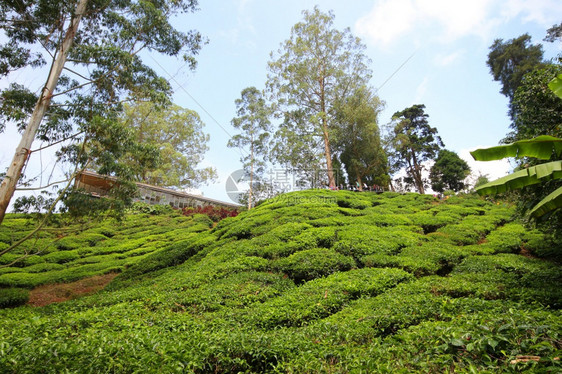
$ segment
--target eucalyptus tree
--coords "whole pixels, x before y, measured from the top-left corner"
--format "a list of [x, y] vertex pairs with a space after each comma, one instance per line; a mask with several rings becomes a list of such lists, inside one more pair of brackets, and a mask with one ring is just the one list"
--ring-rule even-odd
[[182, 32], [172, 26], [169, 19], [176, 14], [196, 11], [197, 0], [77, 0], [73, 1], [51, 0], [22, 1], [5, 1], [0, 4], [0, 25], [5, 43], [0, 46], [0, 74], [6, 76], [19, 69], [27, 68], [26, 72], [39, 67], [34, 73], [45, 79], [38, 95], [33, 92], [37, 88], [14, 83], [1, 90], [0, 123], [16, 123], [24, 133], [0, 187], [0, 223], [3, 218], [20, 178], [28, 157], [33, 154], [32, 145], [36, 137], [50, 144], [65, 140], [72, 143], [61, 150], [61, 158], [78, 163], [77, 170], [94, 163], [100, 172], [131, 179], [135, 171], [117, 161], [127, 153], [143, 155], [142, 146], [132, 140], [128, 131], [118, 124], [118, 112], [122, 110], [122, 102], [133, 99], [152, 101], [161, 105], [168, 104], [171, 91], [169, 83], [142, 61], [141, 51], [154, 52], [170, 56], [182, 56], [190, 68], [195, 68], [195, 57], [204, 41], [197, 31]]
[[394, 124], [391, 136], [391, 140], [394, 150], [394, 155], [393, 159], [395, 168], [405, 168], [407, 176], [405, 179], [407, 183], [412, 183], [420, 194], [424, 194], [426, 181], [423, 175], [424, 167], [423, 163], [434, 158], [439, 150], [444, 146], [442, 140], [437, 134], [437, 129], [430, 126], [427, 119], [429, 116], [424, 111], [425, 105], [421, 104], [417, 104], [396, 113], [392, 117]]
[[[125, 106], [121, 119], [123, 125], [132, 130], [133, 139], [140, 144], [149, 144], [158, 149], [160, 156], [160, 161], [156, 167], [138, 169], [136, 180], [153, 185], [178, 188], [195, 187], [213, 180], [216, 176], [216, 171], [211, 167], [198, 168], [208, 147], [209, 135], [203, 132], [204, 125], [197, 112], [175, 105], [163, 108], [150, 102], [137, 102]], [[129, 166], [136, 161], [129, 158], [121, 160]]]
[[233, 118], [231, 122], [234, 128], [241, 132], [233, 136], [228, 143], [228, 147], [236, 147], [242, 150], [248, 149], [250, 153], [242, 154], [241, 159], [244, 169], [250, 177], [248, 196], [248, 209], [251, 209], [253, 202], [253, 187], [257, 176], [261, 176], [265, 170], [269, 142], [271, 129], [270, 114], [270, 110], [262, 93], [256, 87], [247, 87], [241, 93], [241, 97], [235, 101], [237, 109], [237, 117]]
[[365, 183], [370, 185], [375, 184], [383, 186], [388, 185], [389, 179], [387, 167], [388, 161], [381, 142], [380, 130], [378, 124], [378, 116], [383, 106], [379, 98], [371, 93], [368, 87], [362, 87], [345, 100], [339, 111], [338, 120], [340, 127], [337, 138], [337, 149], [340, 154], [340, 159], [344, 166], [350, 182], [354, 181], [361, 187]]
[[[295, 126], [299, 127], [303, 136], [296, 139], [300, 143], [306, 143], [305, 148], [311, 149], [308, 155], [322, 154], [327, 171], [328, 183], [334, 187], [336, 183], [332, 166], [334, 129], [338, 127], [336, 117], [338, 105], [358, 87], [365, 86], [371, 77], [371, 72], [367, 65], [369, 61], [364, 53], [365, 47], [358, 38], [353, 36], [348, 28], [341, 31], [334, 27], [334, 16], [333, 12], [323, 13], [316, 7], [311, 11], [303, 11], [304, 20], [292, 26], [290, 38], [283, 42], [277, 52], [271, 54], [271, 60], [268, 65], [269, 72], [267, 86], [276, 112], [283, 120], [276, 137], [279, 148], [291, 147], [290, 142], [294, 140], [289, 129]], [[297, 160], [291, 160], [293, 164], [302, 163]], [[315, 163], [307, 167], [317, 167]]]

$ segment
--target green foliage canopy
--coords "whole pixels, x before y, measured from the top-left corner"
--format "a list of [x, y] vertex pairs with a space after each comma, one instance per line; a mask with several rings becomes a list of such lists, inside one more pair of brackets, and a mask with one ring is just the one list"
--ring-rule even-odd
[[366, 182], [370, 186], [374, 184], [384, 186], [388, 185], [389, 179], [387, 168], [388, 161], [381, 143], [380, 130], [378, 124], [378, 116], [383, 106], [379, 98], [371, 93], [367, 86], [359, 89], [347, 98], [338, 113], [338, 121], [340, 125], [337, 135], [336, 149], [340, 152], [340, 160], [344, 165], [350, 183], [357, 182], [360, 187]]
[[[268, 65], [269, 71], [267, 85], [267, 89], [271, 96], [276, 113], [282, 117], [283, 122], [275, 135], [279, 149], [284, 149], [287, 143], [289, 148], [297, 149], [296, 153], [277, 151], [273, 154], [284, 156], [278, 162], [299, 169], [303, 166], [307, 169], [320, 167], [321, 158], [317, 156], [323, 156], [329, 184], [334, 187], [335, 183], [332, 163], [334, 132], [338, 125], [336, 118], [338, 105], [357, 88], [367, 85], [371, 75], [368, 59], [364, 53], [365, 47], [347, 28], [341, 31], [334, 28], [334, 16], [333, 12], [323, 13], [316, 7], [311, 11], [303, 11], [304, 21], [295, 24], [292, 29], [290, 38], [283, 43], [278, 51], [271, 54], [271, 60]], [[301, 154], [303, 153], [306, 161], [302, 163]], [[296, 134], [298, 139], [294, 139], [292, 134]], [[299, 152], [308, 148], [308, 152]]]
[[430, 126], [427, 119], [430, 116], [424, 112], [425, 105], [421, 104], [417, 104], [398, 112], [394, 113], [392, 118], [394, 122], [390, 141], [394, 150], [393, 161], [395, 170], [405, 167], [407, 175], [407, 182], [413, 184], [421, 195], [425, 192], [425, 186], [426, 182], [421, 174], [424, 169], [423, 162], [434, 158], [437, 154], [440, 148], [444, 146], [442, 140], [437, 134], [437, 129]]
[[432, 189], [435, 191], [442, 192], [445, 190], [452, 190], [456, 192], [465, 188], [464, 180], [470, 172], [470, 168], [467, 163], [458, 156], [455, 152], [444, 149], [441, 149], [434, 163], [430, 170], [430, 177]]
[[142, 60], [141, 52], [154, 52], [168, 56], [183, 57], [190, 69], [195, 67], [195, 57], [204, 41], [197, 31], [180, 31], [173, 27], [169, 20], [176, 14], [196, 11], [197, 0], [167, 0], [125, 1], [101, 0], [59, 1], [40, 0], [3, 2], [0, 6], [0, 25], [4, 39], [0, 47], [0, 73], [4, 76], [24, 67], [35, 68], [52, 65], [54, 69], [36, 70], [45, 76], [45, 87], [39, 95], [35, 94], [36, 87], [27, 87], [14, 83], [1, 90], [0, 123], [16, 124], [20, 129], [26, 128], [7, 177], [1, 182], [0, 220], [10, 200], [26, 160], [25, 156], [35, 138], [51, 144], [65, 139], [67, 145], [60, 150], [59, 156], [62, 161], [71, 161], [78, 171], [90, 165], [96, 165], [99, 172], [120, 177], [122, 182], [133, 179], [136, 171], [119, 161], [127, 155], [143, 157], [146, 162], [155, 151], [135, 142], [128, 131], [119, 124], [118, 114], [122, 109], [122, 103], [131, 100], [145, 100], [164, 105], [169, 103], [171, 88], [168, 82]]
[[[250, 178], [250, 185], [248, 193], [248, 208], [250, 209], [253, 205], [253, 198], [255, 193], [254, 184], [258, 184], [260, 179], [263, 175], [266, 165], [266, 160], [269, 150], [269, 144], [272, 125], [269, 119], [271, 112], [261, 92], [256, 87], [247, 87], [241, 93], [241, 97], [235, 101], [237, 109], [237, 117], [233, 118], [231, 122], [234, 128], [241, 132], [235, 135], [228, 141], [227, 146], [240, 148], [241, 154], [241, 160], [244, 170]], [[249, 153], [245, 152], [249, 149]]]
[[499, 81], [502, 85], [501, 93], [506, 96], [512, 101], [516, 91], [520, 85], [525, 74], [542, 65], [543, 52], [542, 45], [531, 45], [531, 36], [528, 34], [524, 34], [516, 38], [504, 42], [502, 39], [496, 39], [490, 47], [487, 63], [494, 80]]
[[[210, 167], [198, 169], [197, 165], [203, 160], [203, 155], [208, 149], [207, 143], [209, 139], [209, 135], [203, 132], [204, 125], [199, 116], [195, 111], [173, 105], [163, 108], [149, 102], [137, 102], [125, 106], [121, 119], [122, 125], [132, 131], [134, 140], [139, 144], [145, 144], [150, 145], [158, 149], [160, 157], [159, 165], [155, 168], [139, 168], [136, 177], [138, 181], [158, 186], [195, 187], [202, 183], [206, 183], [216, 177], [216, 171]], [[121, 161], [132, 167], [138, 162], [130, 158]]]
[[[562, 155], [562, 139], [549, 136], [542, 136], [529, 140], [523, 140], [512, 144], [473, 151], [471, 153], [476, 160], [485, 161], [501, 159], [507, 157], [534, 157], [544, 159], [549, 159], [553, 156], [560, 158]], [[562, 179], [562, 161], [558, 160], [526, 168], [515, 172], [507, 176], [483, 185], [475, 190], [480, 194], [494, 194], [516, 189], [543, 182], [550, 179]], [[547, 213], [562, 207], [562, 187], [560, 187], [541, 200], [529, 213], [532, 217], [537, 218], [541, 217]]]

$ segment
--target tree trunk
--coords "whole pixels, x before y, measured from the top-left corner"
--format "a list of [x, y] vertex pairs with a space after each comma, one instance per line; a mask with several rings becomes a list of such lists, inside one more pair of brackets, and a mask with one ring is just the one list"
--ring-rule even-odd
[[423, 179], [421, 174], [420, 165], [418, 164], [416, 156], [414, 151], [412, 149], [413, 168], [412, 172], [415, 183], [419, 193], [421, 194], [425, 194], [424, 186], [423, 185]]
[[326, 162], [328, 178], [330, 188], [335, 188], [335, 184], [336, 185], [333, 171], [331, 155], [329, 140], [329, 136], [326, 121], [326, 119], [323, 119], [323, 130]]
[[254, 163], [254, 144], [253, 137], [252, 135], [251, 144], [251, 150], [250, 171], [250, 181], [249, 188], [248, 205], [248, 209], [249, 211], [252, 207], [252, 193], [253, 183]]
[[20, 141], [8, 170], [0, 186], [0, 224], [2, 223], [7, 209], [21, 175], [24, 166], [30, 154], [30, 149], [40, 124], [50, 104], [51, 99], [63, 68], [65, 64], [68, 52], [72, 45], [81, 19], [87, 7], [88, 0], [80, 0], [76, 8], [75, 14], [64, 37], [64, 39], [53, 63], [45, 86], [42, 91]]
[[320, 98], [321, 102], [322, 122], [323, 138], [324, 142], [326, 163], [328, 177], [329, 187], [334, 190], [336, 185], [333, 171], [330, 146], [329, 139], [329, 133], [328, 129], [327, 118], [325, 92], [324, 78], [322, 76], [319, 80], [321, 92], [321, 96]]

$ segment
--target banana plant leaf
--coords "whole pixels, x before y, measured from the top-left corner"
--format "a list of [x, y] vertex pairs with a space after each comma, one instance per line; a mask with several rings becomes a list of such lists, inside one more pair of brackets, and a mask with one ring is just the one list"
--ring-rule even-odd
[[530, 216], [534, 218], [538, 218], [544, 215], [549, 212], [562, 207], [562, 187], [560, 187], [540, 201], [530, 212]]
[[481, 195], [494, 194], [502, 193], [508, 191], [539, 183], [549, 179], [557, 179], [562, 178], [562, 160], [560, 160], [534, 166], [521, 170], [483, 185], [477, 188], [476, 192]]
[[554, 153], [558, 156], [562, 156], [562, 139], [546, 135], [542, 135], [533, 139], [517, 141], [511, 144], [505, 145], [482, 149], [478, 149], [474, 151], [470, 152], [474, 159], [478, 161], [486, 161], [497, 160], [509, 157], [515, 157], [519, 158], [524, 157], [533, 157], [541, 159], [550, 159]]
[[558, 97], [562, 98], [562, 74], [559, 75], [553, 79], [551, 81], [548, 85], [548, 86]]

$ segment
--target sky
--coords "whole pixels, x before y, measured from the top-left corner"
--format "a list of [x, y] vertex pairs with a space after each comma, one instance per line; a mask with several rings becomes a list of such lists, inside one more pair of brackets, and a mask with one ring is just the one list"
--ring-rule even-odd
[[[291, 27], [303, 19], [302, 10], [312, 10], [316, 4], [323, 12], [334, 11], [335, 27], [340, 30], [347, 28], [366, 45], [366, 54], [371, 59], [372, 85], [386, 105], [380, 116], [380, 125], [386, 125], [394, 113], [416, 104], [425, 104], [430, 125], [436, 127], [447, 149], [455, 151], [468, 161], [474, 173], [488, 174], [491, 179], [505, 175], [511, 169], [508, 162], [475, 163], [468, 153], [472, 149], [497, 145], [510, 129], [507, 111], [508, 100], [500, 94], [500, 83], [493, 81], [486, 63], [489, 47], [497, 37], [506, 40], [529, 32], [534, 43], [541, 43], [548, 28], [562, 21], [562, 1], [558, 0], [457, 0], [351, 0], [347, 1], [317, 0], [200, 0], [198, 12], [182, 15], [174, 19], [174, 25], [182, 31], [197, 30], [209, 40], [197, 57], [198, 65], [195, 71], [190, 71], [182, 60], [146, 54], [145, 61], [163, 76], [170, 80], [175, 91], [173, 101], [180, 106], [197, 111], [206, 125], [204, 130], [210, 134], [209, 148], [202, 166], [214, 166], [218, 173], [217, 183], [198, 188], [207, 197], [229, 201], [225, 186], [228, 176], [240, 168], [240, 150], [226, 147], [229, 137], [237, 133], [230, 123], [235, 114], [235, 102], [244, 88], [252, 86], [264, 89], [271, 53], [290, 37]], [[3, 170], [9, 164], [19, 137], [13, 128], [9, 128], [0, 137], [0, 166]], [[46, 152], [28, 165], [29, 170], [47, 169], [52, 156]], [[561, 52], [560, 44], [544, 43], [545, 57], [552, 58]], [[20, 75], [9, 79], [30, 79]]]

